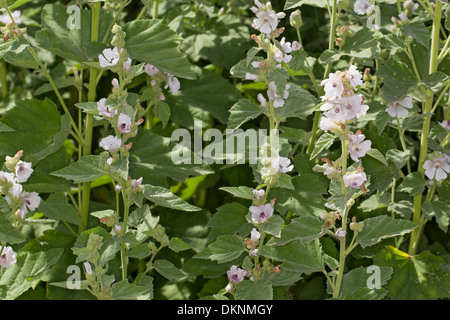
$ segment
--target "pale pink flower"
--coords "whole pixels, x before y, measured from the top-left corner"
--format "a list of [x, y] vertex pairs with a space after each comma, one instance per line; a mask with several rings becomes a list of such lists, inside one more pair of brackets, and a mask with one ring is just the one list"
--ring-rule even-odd
[[129, 133], [131, 130], [131, 118], [129, 115], [121, 113], [118, 118], [117, 129], [122, 133]]
[[256, 14], [256, 19], [253, 20], [253, 27], [261, 32], [266, 34], [270, 34], [274, 31], [276, 30], [279, 21], [279, 17], [276, 13], [276, 12], [272, 10], [267, 10], [269, 11], [258, 11]]
[[106, 100], [107, 99], [103, 98], [101, 100], [97, 102], [97, 109], [100, 115], [104, 116], [105, 117], [110, 118], [114, 117], [117, 113], [117, 110], [115, 109], [111, 109], [107, 106], [106, 105]]
[[178, 92], [180, 88], [180, 83], [178, 79], [174, 76], [171, 74], [166, 73], [167, 77], [168, 76], [165, 87], [164, 87], [166, 90], [168, 87], [173, 94], [179, 93]]
[[349, 152], [351, 157], [355, 162], [359, 162], [359, 158], [364, 157], [369, 150], [370, 152], [372, 142], [369, 140], [364, 141], [366, 135], [362, 134], [357, 135], [351, 134], [350, 133]]
[[438, 156], [435, 158], [430, 160], [426, 160], [423, 165], [423, 169], [425, 169], [425, 175], [430, 179], [436, 179], [436, 181], [444, 180], [448, 177], [447, 173], [450, 173], [450, 166], [447, 159], [444, 157]]
[[260, 232], [255, 228], [253, 228], [251, 232], [251, 234], [250, 239], [255, 246], [258, 244], [261, 236]]
[[243, 281], [244, 278], [246, 274], [245, 270], [244, 270], [233, 265], [227, 272], [228, 279], [233, 283], [236, 284], [242, 281]]
[[9, 268], [12, 264], [16, 263], [16, 255], [12, 248], [9, 246], [5, 248], [6, 247], [1, 246], [0, 249], [1, 254], [0, 257], [0, 266], [1, 266], [5, 268]]
[[359, 189], [367, 179], [365, 172], [359, 173], [355, 172], [357, 173], [347, 173], [347, 174], [343, 176], [345, 187], [347, 187], [351, 186], [352, 188]]
[[121, 139], [111, 135], [110, 135], [107, 137], [102, 139], [99, 144], [103, 149], [112, 153], [114, 153], [118, 150], [119, 150], [122, 144], [122, 143]]
[[252, 214], [252, 222], [255, 223], [261, 223], [265, 222], [272, 216], [274, 211], [273, 207], [269, 204], [265, 204], [267, 205], [255, 206], [251, 206], [249, 209]]
[[154, 76], [161, 72], [160, 71], [158, 68], [153, 65], [147, 64], [146, 66], [145, 64], [144, 70], [148, 75], [153, 77]]
[[[22, 22], [21, 18], [20, 20], [21, 12], [20, 10], [16, 10], [12, 12], [12, 16], [17, 25], [20, 25]], [[9, 14], [5, 13], [6, 14], [0, 15], [0, 22], [5, 25], [6, 25], [12, 22], [11, 18], [10, 18]]]
[[407, 116], [409, 112], [408, 111], [407, 109], [411, 109], [413, 106], [413, 99], [410, 97], [406, 97], [400, 101], [389, 104], [388, 103], [388, 107], [385, 111], [392, 117], [402, 118]]
[[374, 4], [369, 2], [371, 2], [371, 0], [357, 0], [354, 5], [354, 12], [360, 15], [364, 15], [372, 12], [374, 7]]
[[285, 157], [278, 156], [273, 158], [272, 157], [271, 163], [273, 168], [279, 172], [284, 173], [286, 173], [292, 171], [294, 167], [295, 166], [291, 165], [291, 161], [290, 159]]
[[331, 99], [336, 99], [341, 98], [344, 91], [344, 85], [342, 81], [339, 76], [334, 73], [329, 74], [329, 78], [322, 81], [320, 85], [324, 86], [325, 96], [321, 98], [326, 101], [326, 98]]
[[290, 85], [286, 85], [282, 97], [278, 92], [274, 81], [273, 81], [269, 83], [269, 88], [267, 92], [268, 98], [272, 101], [273, 101], [274, 108], [278, 108], [284, 106], [285, 101], [283, 101], [289, 97], [289, 93]]
[[104, 68], [116, 66], [118, 63], [120, 59], [120, 54], [117, 47], [113, 48], [115, 49], [110, 49], [108, 48], [103, 50], [102, 54], [99, 55], [99, 57], [100, 67]]
[[362, 86], [364, 83], [362, 79], [363, 77], [361, 73], [359, 71], [356, 66], [352, 65], [351, 65], [347, 73], [351, 84], [354, 88], [355, 89], [357, 89], [358, 86]]

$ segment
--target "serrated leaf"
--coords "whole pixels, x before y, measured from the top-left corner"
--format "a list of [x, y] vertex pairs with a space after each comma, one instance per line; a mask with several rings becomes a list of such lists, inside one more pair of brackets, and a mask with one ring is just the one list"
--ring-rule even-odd
[[68, 203], [68, 198], [62, 193], [52, 193], [49, 197], [45, 202], [41, 202], [39, 209], [49, 218], [57, 220], [64, 221], [75, 224], [75, 225], [82, 226], [82, 221], [76, 210], [72, 205]]
[[205, 249], [193, 257], [200, 259], [208, 259], [216, 261], [219, 263], [225, 263], [233, 260], [238, 258], [245, 250], [244, 240], [240, 237], [235, 235], [226, 235], [218, 237], [215, 242], [211, 244]]
[[192, 247], [181, 239], [176, 237], [172, 237], [169, 242], [169, 248], [174, 251], [178, 253], [179, 252], [187, 250], [192, 249]]
[[405, 23], [407, 24], [402, 24], [401, 28], [404, 35], [409, 37], [418, 42], [425, 47], [428, 48], [430, 47], [430, 33], [428, 29], [423, 22], [419, 21], [414, 21], [416, 22]]
[[407, 220], [395, 219], [391, 217], [383, 215], [363, 220], [364, 226], [363, 230], [357, 235], [356, 240], [361, 246], [363, 248], [374, 245], [384, 239], [391, 237], [402, 235], [408, 233], [417, 228], [417, 224]]
[[322, 249], [319, 240], [315, 240], [304, 244], [299, 241], [294, 241], [282, 246], [262, 246], [261, 255], [267, 258], [283, 262], [282, 269], [283, 269], [295, 272], [299, 272], [307, 274], [324, 270], [324, 265]]
[[177, 77], [189, 79], [195, 79], [195, 75], [193, 71], [190, 63], [184, 54], [180, 50], [177, 43], [178, 35], [167, 26], [163, 24], [161, 20], [137, 20], [128, 23], [123, 26], [123, 31], [127, 34], [125, 47], [131, 58], [145, 63], [154, 65], [159, 69], [169, 73]]
[[434, 216], [439, 227], [439, 228], [445, 232], [447, 232], [450, 219], [450, 205], [445, 202], [441, 201], [433, 201], [431, 202], [424, 202], [422, 206], [422, 212], [430, 221]]
[[196, 211], [200, 211], [201, 209], [188, 203], [174, 194], [169, 190], [165, 188], [161, 187], [148, 185], [144, 185], [143, 196], [147, 199], [161, 206], [183, 211], [190, 211], [188, 212]]
[[76, 183], [90, 182], [95, 180], [107, 174], [105, 170], [106, 160], [100, 156], [92, 155], [81, 157], [78, 161], [71, 164], [67, 167], [52, 173], [51, 174], [55, 176], [64, 178], [68, 180], [72, 180]]
[[406, 192], [411, 196], [415, 196], [423, 192], [425, 188], [426, 184], [426, 181], [422, 173], [418, 172], [414, 172], [410, 174], [409, 174], [398, 187], [397, 190], [399, 192]]
[[280, 239], [273, 238], [266, 244], [277, 246], [283, 245], [293, 241], [299, 240], [304, 243], [311, 241], [320, 237], [324, 234], [323, 223], [319, 218], [310, 216], [304, 216], [302, 217], [294, 218], [289, 224], [282, 229]]
[[13, 226], [11, 222], [5, 218], [3, 214], [1, 215], [0, 216], [0, 242], [4, 242], [10, 244], [22, 243], [26, 240], [25, 236], [15, 228]]
[[321, 152], [325, 149], [329, 148], [334, 142], [336, 137], [332, 134], [330, 133], [324, 133], [317, 141], [311, 154], [310, 159], [311, 160], [315, 158]]
[[231, 107], [230, 111], [230, 116], [228, 120], [228, 128], [232, 130], [236, 130], [243, 124], [248, 121], [256, 118], [263, 113], [260, 106], [246, 99], [241, 99], [235, 104]]
[[269, 281], [265, 280], [252, 281], [248, 280], [244, 280], [236, 285], [235, 300], [273, 300], [273, 292], [272, 285]]
[[238, 186], [240, 187], [222, 187], [218, 189], [221, 190], [222, 190], [227, 192], [238, 198], [250, 200], [253, 200], [254, 196], [253, 192], [253, 188], [242, 186]]
[[184, 272], [176, 267], [172, 262], [165, 260], [157, 260], [153, 265], [156, 271], [169, 280], [177, 282], [178, 281], [184, 280], [187, 276]]
[[111, 288], [112, 292], [112, 300], [136, 300], [140, 296], [150, 291], [150, 289], [146, 286], [142, 286], [127, 282], [129, 280], [122, 280], [113, 284]]

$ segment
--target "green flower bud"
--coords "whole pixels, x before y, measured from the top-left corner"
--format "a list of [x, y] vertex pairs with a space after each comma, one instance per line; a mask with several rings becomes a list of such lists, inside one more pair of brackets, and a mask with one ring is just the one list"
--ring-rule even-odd
[[290, 18], [290, 24], [293, 28], [298, 29], [303, 25], [302, 14], [301, 16], [301, 11], [298, 9], [291, 13]]

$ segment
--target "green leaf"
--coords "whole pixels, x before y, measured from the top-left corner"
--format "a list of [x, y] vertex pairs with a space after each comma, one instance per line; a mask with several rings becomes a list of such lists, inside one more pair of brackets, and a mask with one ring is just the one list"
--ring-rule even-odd
[[127, 282], [129, 280], [122, 280], [113, 284], [111, 288], [112, 292], [112, 300], [136, 300], [140, 296], [146, 294], [151, 290], [146, 286], [142, 286]]
[[436, 300], [442, 298], [450, 298], [450, 275], [445, 268], [445, 262], [443, 258], [433, 255], [428, 251], [424, 251], [415, 256], [411, 256], [404, 252], [391, 246], [387, 246], [374, 257], [374, 263], [379, 266], [391, 266], [394, 270], [394, 275], [386, 287], [389, 293], [389, 298], [396, 300]]
[[192, 247], [181, 239], [176, 237], [174, 237], [170, 239], [169, 244], [169, 248], [174, 251], [178, 253], [179, 252], [187, 250], [192, 249]]
[[29, 43], [27, 43], [25, 39], [19, 38], [18, 39], [10, 40], [6, 42], [2, 42], [0, 45], [0, 57], [10, 64], [14, 65], [18, 67], [25, 68], [38, 69], [39, 65], [33, 57], [29, 50]]
[[202, 251], [194, 256], [194, 258], [201, 259], [208, 259], [216, 261], [219, 263], [225, 263], [233, 260], [238, 258], [245, 250], [244, 240], [240, 237], [236, 235], [225, 235], [217, 238], [217, 240]]
[[125, 42], [125, 46], [131, 58], [138, 61], [153, 65], [162, 71], [167, 72], [177, 77], [189, 79], [195, 79], [195, 74], [192, 70], [191, 64], [186, 57], [180, 50], [177, 41], [179, 36], [160, 20], [138, 20], [130, 22], [123, 26], [123, 30], [127, 35]]
[[239, 128], [243, 124], [248, 121], [256, 118], [262, 114], [262, 111], [260, 105], [254, 103], [249, 100], [245, 99], [241, 99], [235, 104], [231, 107], [230, 111], [230, 116], [228, 120], [228, 129], [235, 130]]
[[153, 265], [156, 271], [169, 280], [174, 282], [181, 281], [187, 278], [187, 276], [183, 271], [178, 269], [172, 262], [165, 260], [157, 260]]
[[430, 221], [434, 216], [439, 227], [439, 228], [445, 232], [447, 232], [450, 219], [450, 205], [445, 202], [441, 201], [433, 201], [431, 202], [424, 202], [422, 206], [422, 212]]
[[[351, 270], [343, 276], [340, 293], [341, 299], [348, 300], [371, 300], [375, 299], [380, 300], [387, 294], [386, 290], [382, 288], [391, 279], [393, 272], [392, 267], [385, 267], [373, 266], [375, 270], [371, 270], [370, 267], [360, 267]], [[380, 283], [379, 281], [380, 288], [368, 289], [368, 284], [371, 276], [378, 272], [377, 268], [379, 268]], [[366, 289], [373, 290], [374, 292], [365, 291]]]
[[252, 227], [247, 221], [246, 216], [249, 211], [249, 207], [243, 206], [242, 204], [235, 202], [231, 203], [227, 203], [219, 207], [215, 213], [208, 222], [207, 226], [211, 228], [208, 238], [215, 242], [218, 236], [235, 233], [244, 236], [248, 235], [251, 231]]
[[430, 45], [430, 33], [427, 27], [425, 26], [423, 22], [419, 21], [413, 21], [415, 22], [405, 23], [407, 24], [402, 24], [401, 28], [404, 35], [408, 37], [412, 38], [412, 40], [415, 40], [425, 47], [429, 49]]
[[39, 209], [49, 218], [57, 220], [64, 221], [75, 224], [75, 225], [82, 226], [82, 222], [80, 217], [75, 209], [72, 205], [68, 203], [68, 198], [62, 193], [52, 193], [49, 197], [45, 202], [41, 202]]
[[401, 61], [397, 61], [392, 55], [377, 71], [376, 76], [382, 77], [384, 81], [384, 85], [382, 89], [382, 93], [385, 99], [387, 104], [399, 101], [405, 97], [408, 93], [409, 88], [417, 86], [417, 79], [415, 75], [409, 66]]
[[278, 215], [274, 215], [264, 223], [263, 222], [260, 226], [262, 231], [271, 235], [277, 238], [281, 237], [281, 232], [284, 222], [283, 218], [282, 217]]
[[326, 0], [287, 0], [284, 7], [284, 10], [288, 10], [299, 7], [303, 5], [308, 5], [321, 8], [326, 8], [328, 4], [332, 6], [333, 4], [334, 3]]
[[325, 149], [327, 149], [334, 143], [336, 136], [330, 133], [324, 133], [317, 141], [311, 154], [310, 159], [311, 160], [315, 158], [321, 152]]
[[[166, 186], [168, 177], [180, 182], [185, 181], [188, 177], [212, 174], [214, 172], [206, 163], [195, 164], [193, 160], [188, 164], [178, 165], [173, 162], [172, 157], [172, 153], [177, 146], [183, 146], [175, 143], [172, 139], [160, 136], [144, 129], [140, 129], [136, 138], [132, 139], [133, 145], [133, 151], [130, 156], [130, 177], [143, 177], [144, 183]], [[190, 148], [184, 148], [183, 155], [187, 154], [189, 159], [193, 159], [193, 154]]]
[[90, 182], [95, 180], [107, 174], [105, 170], [106, 160], [100, 156], [92, 155], [81, 157], [78, 161], [71, 164], [67, 167], [56, 171], [50, 174], [55, 176], [64, 178], [68, 180], [72, 180], [76, 183]]
[[24, 235], [15, 228], [13, 226], [11, 222], [5, 218], [4, 214], [0, 215], [0, 242], [5, 242], [9, 244], [13, 244], [20, 243], [24, 242], [26, 239]]
[[391, 217], [383, 215], [363, 220], [364, 226], [363, 231], [357, 234], [356, 240], [361, 246], [363, 248], [374, 245], [384, 239], [391, 237], [402, 235], [408, 233], [417, 228], [416, 224], [412, 222], [407, 220], [395, 219]]
[[321, 237], [324, 233], [324, 229], [322, 228], [323, 222], [319, 218], [310, 216], [302, 216], [294, 219], [287, 225], [282, 229], [280, 239], [273, 238], [266, 244], [277, 246], [283, 245], [298, 240], [304, 243], [309, 242], [316, 239]]
[[154, 107], [154, 113], [156, 117], [160, 119], [163, 125], [163, 129], [166, 126], [170, 118], [171, 113], [169, 105], [165, 102], [163, 101], [159, 101]]
[[153, 253], [152, 252], [147, 244], [141, 243], [143, 244], [139, 244], [134, 247], [128, 252], [126, 254], [127, 257], [139, 259], [139, 260], [144, 259], [151, 255]]
[[316, 107], [319, 102], [312, 94], [300, 87], [296, 85], [291, 85], [291, 88], [289, 90], [289, 96], [286, 100], [284, 106], [280, 108], [276, 108], [274, 111], [276, 117], [281, 117], [282, 119], [293, 118], [299, 118], [305, 120], [314, 113]]
[[[80, 62], [87, 62], [93, 58], [97, 58], [104, 48], [104, 44], [94, 44], [90, 41], [91, 37], [91, 22], [92, 10], [80, 10], [80, 24], [82, 27], [78, 29], [76, 28], [70, 29], [66, 26], [71, 17], [67, 11], [67, 7], [58, 3], [45, 5], [42, 10], [41, 17], [43, 28], [36, 33], [36, 40], [41, 47], [63, 58]], [[100, 11], [99, 39], [103, 39], [108, 31], [113, 19], [111, 14], [104, 10]]]
[[17, 262], [15, 263], [5, 270], [0, 278], [0, 287], [5, 285], [8, 289], [4, 298], [10, 300], [16, 299], [18, 297], [29, 289], [36, 286], [40, 280], [39, 277], [46, 271], [47, 271], [58, 262], [64, 251], [64, 248], [55, 248], [47, 251], [43, 251], [35, 253], [31, 253], [23, 250], [17, 257]]
[[152, 230], [156, 227], [158, 223], [160, 218], [157, 216], [153, 217], [147, 204], [139, 208], [138, 208], [132, 212], [128, 220], [128, 225], [137, 228], [136, 233], [136, 241], [143, 241], [149, 237], [148, 232]]
[[250, 200], [253, 200], [255, 196], [254, 196], [253, 192], [253, 188], [242, 186], [238, 186], [240, 187], [222, 187], [218, 189], [221, 190], [222, 190], [227, 192], [238, 198]]
[[201, 209], [188, 203], [172, 193], [171, 191], [165, 188], [161, 187], [148, 185], [144, 185], [144, 189], [143, 194], [145, 198], [153, 202], [158, 205], [169, 208], [184, 211], [200, 211]]
[[0, 131], [0, 157], [4, 159], [6, 155], [12, 156], [19, 150], [24, 150], [25, 160], [33, 162], [33, 165], [59, 149], [70, 132], [70, 116], [61, 116], [57, 109], [57, 107], [51, 100], [46, 98], [44, 101], [34, 99], [30, 100], [17, 100], [14, 107], [3, 114], [1, 122], [14, 131]]
[[411, 156], [411, 152], [409, 150], [405, 151], [402, 151], [394, 149], [390, 149], [386, 154], [386, 158], [390, 161], [394, 163], [397, 168], [400, 169], [404, 167], [409, 160]]
[[415, 196], [422, 193], [424, 190], [426, 185], [426, 181], [422, 173], [418, 172], [414, 172], [406, 176], [406, 177], [402, 183], [398, 186], [397, 191], [400, 192], [406, 192], [411, 196]]
[[303, 243], [299, 241], [294, 241], [282, 246], [262, 246], [261, 255], [267, 258], [283, 262], [282, 269], [295, 272], [299, 272], [307, 274], [324, 270], [323, 254], [320, 242], [318, 239], [307, 243]]
[[235, 300], [273, 300], [273, 290], [272, 285], [269, 281], [265, 280], [252, 281], [248, 280], [244, 280], [236, 285]]
[[386, 159], [380, 151], [376, 149], [370, 149], [366, 154], [379, 161], [385, 165], [386, 166], [388, 166], [388, 163]]

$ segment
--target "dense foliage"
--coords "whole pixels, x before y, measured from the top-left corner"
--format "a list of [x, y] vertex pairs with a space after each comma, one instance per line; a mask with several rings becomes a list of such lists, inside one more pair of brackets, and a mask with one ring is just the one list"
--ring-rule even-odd
[[0, 128], [0, 251], [0, 298], [5, 299], [234, 299], [239, 300], [360, 299], [450, 299], [450, 178], [450, 6], [446, 1], [360, 0], [292, 0], [267, 2], [263, 0], [99, 0], [83, 1], [1, 0], [0, 84], [2, 89]]

